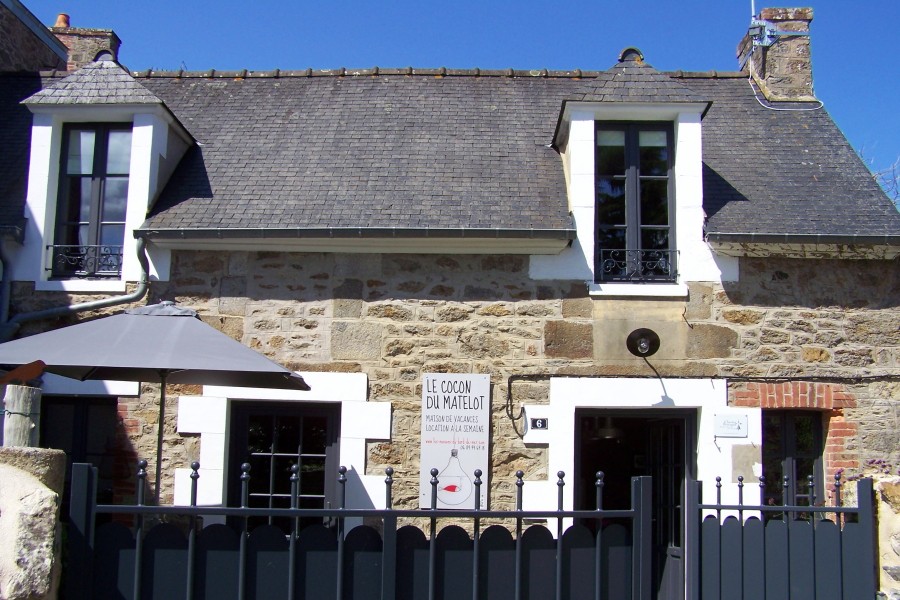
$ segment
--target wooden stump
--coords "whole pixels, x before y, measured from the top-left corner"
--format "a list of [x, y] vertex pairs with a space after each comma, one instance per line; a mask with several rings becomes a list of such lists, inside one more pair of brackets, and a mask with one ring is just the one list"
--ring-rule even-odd
[[18, 446], [37, 447], [39, 434], [41, 389], [17, 385], [7, 385], [4, 399], [3, 446], [7, 447]]

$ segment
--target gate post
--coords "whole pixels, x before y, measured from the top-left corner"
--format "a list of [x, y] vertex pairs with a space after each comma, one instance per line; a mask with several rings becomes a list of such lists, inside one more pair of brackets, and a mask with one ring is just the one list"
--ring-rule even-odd
[[685, 486], [685, 517], [686, 521], [685, 528], [686, 546], [684, 550], [684, 557], [686, 569], [686, 591], [691, 593], [686, 597], [690, 600], [700, 600], [700, 565], [701, 559], [700, 536], [700, 527], [702, 516], [699, 507], [702, 491], [702, 482], [687, 479]]
[[92, 594], [94, 534], [97, 482], [97, 469], [89, 464], [75, 462], [72, 466], [70, 506], [68, 532], [68, 558], [64, 573], [66, 598], [73, 600], [91, 600]]
[[647, 476], [632, 477], [632, 508], [635, 512], [632, 529], [632, 600], [650, 600], [651, 596], [652, 542], [651, 530], [652, 524], [652, 478]]
[[873, 479], [869, 478], [857, 480], [858, 521], [861, 529], [861, 546], [869, 555], [865, 557], [874, 568], [866, 571], [865, 578], [862, 582], [862, 589], [858, 590], [860, 598], [874, 598], [877, 587], [877, 580], [876, 571], [878, 564], [876, 553], [876, 520], [874, 512]]

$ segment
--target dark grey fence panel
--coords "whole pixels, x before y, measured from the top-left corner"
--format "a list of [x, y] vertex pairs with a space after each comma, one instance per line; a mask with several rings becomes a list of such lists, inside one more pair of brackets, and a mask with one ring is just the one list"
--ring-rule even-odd
[[787, 523], [789, 528], [790, 558], [790, 600], [815, 600], [816, 584], [814, 577], [815, 565], [813, 530], [811, 522], [807, 520], [791, 520]]
[[815, 571], [816, 589], [817, 595], [815, 600], [841, 600], [842, 591], [840, 549], [841, 545], [840, 537], [841, 533], [837, 525], [831, 521], [818, 521], [815, 526], [815, 552], [816, 558]]
[[737, 518], [730, 516], [722, 524], [720, 534], [720, 549], [721, 553], [720, 568], [720, 600], [743, 600], [743, 558], [742, 524]]
[[247, 563], [246, 567], [247, 583], [246, 596], [247, 600], [269, 600], [275, 598], [285, 598], [287, 594], [288, 551], [288, 543], [283, 532], [280, 528], [270, 525], [262, 525], [253, 529], [249, 536], [247, 547]]
[[439, 600], [444, 599], [451, 600], [464, 600], [472, 597], [473, 560], [472, 553], [473, 543], [467, 532], [459, 526], [449, 526], [440, 531], [436, 539], [437, 562], [436, 593], [435, 597]]
[[179, 528], [172, 524], [164, 523], [151, 528], [143, 541], [142, 600], [174, 600], [184, 598], [187, 567], [187, 540]]
[[345, 558], [344, 587], [345, 595], [354, 600], [379, 600], [381, 595], [382, 561], [382, 539], [378, 532], [368, 526], [361, 526], [353, 529], [347, 535], [344, 546]]
[[404, 600], [420, 600], [429, 598], [428, 574], [429, 554], [429, 545], [424, 534], [420, 529], [409, 525], [400, 528], [397, 533], [397, 598]]
[[745, 599], [765, 599], [765, 583], [766, 579], [765, 562], [766, 558], [765, 543], [765, 527], [763, 522], [754, 516], [745, 521], [743, 529], [743, 587]]
[[515, 571], [515, 543], [510, 532], [504, 527], [495, 525], [484, 529], [480, 539], [480, 553], [479, 570], [480, 578], [479, 597], [483, 600], [512, 600], [514, 596], [514, 587], [511, 579]]
[[297, 538], [296, 565], [296, 575], [297, 579], [295, 591], [301, 600], [317, 600], [321, 598], [335, 598], [337, 592], [336, 588], [337, 574], [337, 540], [334, 532], [319, 524], [304, 527], [299, 533]]
[[766, 600], [790, 600], [789, 590], [790, 576], [790, 550], [787, 524], [779, 520], [772, 520], [766, 523]]
[[222, 524], [212, 524], [201, 530], [197, 536], [196, 544], [195, 575], [195, 600], [229, 600], [237, 597], [239, 535], [231, 528]]
[[707, 599], [719, 598], [721, 587], [720, 558], [721, 554], [720, 527], [718, 520], [712, 515], [703, 520], [700, 533], [701, 553], [701, 580], [700, 585], [702, 598]]
[[523, 563], [522, 567], [523, 583], [523, 598], [529, 600], [548, 600], [555, 597], [556, 563], [556, 543], [548, 528], [541, 526], [530, 526], [522, 535], [522, 549]]
[[872, 568], [859, 558], [869, 548], [869, 540], [863, 525], [859, 523], [849, 523], [844, 526], [842, 541], [843, 559], [843, 570], [845, 597], [850, 598], [856, 597], [863, 598], [873, 597], [874, 591], [872, 596], [863, 594], [874, 587], [870, 582], [873, 577], [870, 568]]
[[608, 565], [604, 572], [608, 575], [601, 580], [601, 596], [603, 600], [614, 600], [631, 597], [633, 585], [632, 580], [633, 541], [631, 533], [623, 524], [615, 523], [603, 528], [602, 535], [602, 564]]
[[[131, 532], [125, 527], [118, 523], [106, 523], [97, 529], [94, 544], [94, 563], [101, 567], [93, 569], [93, 593], [85, 597], [100, 600], [113, 599], [117, 600], [131, 597], [133, 590], [135, 540]], [[75, 575], [70, 571], [66, 574], [71, 578]]]
[[595, 598], [595, 578], [589, 574], [593, 575], [596, 567], [596, 548], [594, 535], [585, 527], [580, 525], [574, 525], [566, 531], [563, 537], [563, 553], [564, 559], [562, 567], [563, 579], [563, 598]]

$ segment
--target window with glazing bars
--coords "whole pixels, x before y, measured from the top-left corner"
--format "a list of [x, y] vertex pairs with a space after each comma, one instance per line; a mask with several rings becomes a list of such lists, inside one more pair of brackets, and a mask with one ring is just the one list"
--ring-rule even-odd
[[671, 123], [643, 122], [598, 122], [596, 126], [595, 179], [595, 277], [596, 281], [671, 282], [677, 279], [675, 245], [673, 184], [672, 171], [674, 163], [673, 128]]

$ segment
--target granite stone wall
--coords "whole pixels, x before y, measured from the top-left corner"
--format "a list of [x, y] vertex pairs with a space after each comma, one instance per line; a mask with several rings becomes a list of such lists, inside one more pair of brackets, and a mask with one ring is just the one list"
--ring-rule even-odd
[[[521, 468], [528, 478], [547, 477], [547, 453], [543, 447], [526, 447], [521, 440], [522, 423], [511, 418], [522, 403], [547, 403], [550, 374], [572, 374], [601, 377], [721, 377], [729, 379], [729, 401], [735, 405], [822, 410], [826, 416], [826, 469], [855, 471], [866, 460], [882, 458], [900, 463], [900, 338], [898, 312], [900, 289], [896, 265], [889, 261], [845, 261], [743, 258], [739, 283], [691, 283], [688, 299], [591, 298], [583, 281], [531, 281], [525, 256], [298, 254], [270, 252], [179, 252], [174, 253], [171, 281], [154, 283], [147, 303], [170, 299], [198, 310], [206, 322], [288, 367], [310, 371], [365, 372], [369, 378], [369, 402], [392, 402], [392, 440], [369, 442], [367, 473], [380, 474], [387, 465], [396, 468], [395, 479], [417, 477], [421, 374], [440, 372], [487, 373], [492, 379], [492, 502], [501, 507], [514, 497], [513, 474]], [[120, 399], [122, 447], [130, 459], [154, 456], [159, 386], [145, 383], [141, 397]], [[199, 455], [197, 437], [176, 434], [177, 395], [198, 393], [199, 387], [170, 388], [166, 424], [166, 468], [183, 467]], [[649, 364], [626, 351], [625, 336], [638, 327], [651, 327], [663, 342]], [[34, 293], [28, 284], [16, 284], [13, 314], [63, 300]], [[399, 505], [415, 505], [414, 486], [396, 486]]]
[[[369, 400], [393, 402], [392, 441], [370, 443], [367, 470], [371, 475], [393, 465], [399, 478], [417, 473], [421, 375], [430, 372], [490, 373], [492, 385], [492, 500], [498, 502], [513, 498], [512, 473], [521, 468], [529, 478], [545, 476], [548, 468], [545, 449], [524, 446], [520, 438], [521, 424], [510, 418], [520, 403], [547, 402], [549, 375], [656, 377], [728, 377], [731, 403], [753, 406], [806, 408], [826, 412], [828, 470], [855, 469], [868, 458], [897, 455], [896, 433], [900, 424], [898, 282], [893, 262], [774, 259], [744, 259], [739, 283], [694, 283], [687, 299], [591, 298], [583, 282], [530, 280], [527, 257], [180, 252], [175, 255], [172, 281], [154, 288], [155, 295], [199, 308], [207, 321], [268, 356], [295, 369], [366, 372], [370, 379]], [[775, 388], [815, 387], [832, 399], [830, 404], [804, 404], [798, 391], [796, 403], [768, 403], [766, 393], [748, 401], [750, 386], [772, 384]], [[663, 341], [659, 352], [647, 363], [626, 351], [625, 336], [638, 326], [654, 329]], [[398, 489], [400, 504], [416, 502]]]

